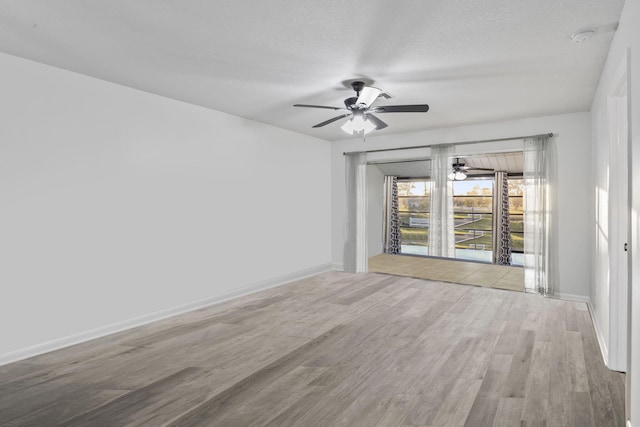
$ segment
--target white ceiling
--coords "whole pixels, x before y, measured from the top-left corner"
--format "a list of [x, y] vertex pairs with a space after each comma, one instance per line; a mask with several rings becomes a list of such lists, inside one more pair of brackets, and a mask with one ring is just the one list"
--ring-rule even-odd
[[[473, 168], [488, 168], [493, 169], [496, 171], [502, 171], [510, 173], [523, 173], [523, 152], [513, 152], [511, 153], [501, 153], [466, 156], [460, 157], [460, 161], [466, 164], [466, 166]], [[482, 174], [487, 172], [471, 170], [469, 174]]]
[[393, 176], [405, 178], [424, 178], [429, 176], [430, 172], [430, 160], [410, 160], [408, 161], [396, 161], [370, 164], [369, 167], [377, 167], [384, 176]]
[[[394, 96], [380, 105], [427, 103], [432, 107], [428, 113], [380, 114], [390, 127], [377, 132], [386, 134], [474, 123], [588, 110], [624, 0], [410, 0], [396, 1], [374, 0], [250, 0], [114, 0], [92, 1], [70, 0], [5, 0], [0, 3], [0, 51], [135, 88], [330, 140], [345, 138], [338, 122], [317, 130], [310, 127], [338, 114], [330, 110], [292, 108], [295, 103], [342, 106], [342, 101], [353, 94], [346, 83], [360, 77]], [[585, 43], [573, 43], [569, 36], [575, 31], [587, 28], [599, 30], [595, 37]]]

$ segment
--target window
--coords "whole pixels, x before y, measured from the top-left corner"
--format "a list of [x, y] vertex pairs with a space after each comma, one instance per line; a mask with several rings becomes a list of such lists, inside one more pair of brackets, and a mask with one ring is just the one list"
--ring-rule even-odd
[[524, 250], [524, 201], [523, 197], [524, 191], [524, 180], [521, 178], [509, 178], [509, 220], [512, 245], [512, 265], [523, 265], [524, 260], [523, 256]]
[[[493, 179], [485, 176], [476, 178], [470, 177], [463, 181], [453, 181], [453, 205], [454, 213], [456, 258], [489, 262], [493, 261]], [[426, 179], [398, 179], [398, 208], [400, 227], [401, 252], [407, 254], [428, 255], [430, 192], [430, 182]], [[513, 265], [522, 265], [524, 248], [523, 205], [523, 193], [524, 183], [522, 178], [509, 178], [509, 212], [513, 259]]]
[[455, 229], [455, 236], [456, 258], [486, 261], [492, 262], [493, 240], [492, 242], [493, 230], [492, 208], [493, 202], [493, 180], [485, 178], [469, 178], [465, 181], [453, 181], [453, 202]]
[[429, 182], [425, 179], [407, 179], [405, 180], [398, 180], [398, 207], [400, 226], [400, 236], [402, 253], [428, 255], [428, 229], [429, 221], [430, 191]]

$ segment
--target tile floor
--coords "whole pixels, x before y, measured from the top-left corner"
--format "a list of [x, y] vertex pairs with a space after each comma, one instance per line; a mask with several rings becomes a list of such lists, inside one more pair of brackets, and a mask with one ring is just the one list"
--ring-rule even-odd
[[380, 254], [369, 258], [369, 272], [375, 272], [456, 283], [487, 287], [520, 291], [524, 291], [524, 269], [520, 267], [503, 266], [480, 263], [405, 255]]

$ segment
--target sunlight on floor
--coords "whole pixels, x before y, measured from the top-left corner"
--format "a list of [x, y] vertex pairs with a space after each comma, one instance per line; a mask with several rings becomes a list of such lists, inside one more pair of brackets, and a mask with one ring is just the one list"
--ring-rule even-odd
[[[480, 261], [480, 262], [491, 263], [493, 255], [491, 251], [487, 250], [461, 249], [455, 248], [455, 258], [459, 260]], [[408, 245], [403, 244], [401, 247], [401, 253], [404, 255], [415, 255], [428, 256], [428, 246]], [[524, 253], [517, 253], [513, 252], [511, 256], [513, 266], [524, 266]]]
[[519, 291], [524, 291], [524, 269], [519, 267], [501, 266], [481, 263], [403, 255], [380, 254], [369, 258], [369, 272], [383, 273], [456, 283]]

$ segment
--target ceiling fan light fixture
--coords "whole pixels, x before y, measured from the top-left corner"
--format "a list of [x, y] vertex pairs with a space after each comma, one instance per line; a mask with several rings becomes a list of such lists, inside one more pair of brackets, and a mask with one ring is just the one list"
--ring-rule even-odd
[[379, 130], [389, 127], [386, 123], [371, 113], [404, 113], [419, 112], [426, 113], [429, 109], [429, 105], [425, 104], [409, 105], [388, 105], [376, 107], [372, 106], [379, 96], [384, 96], [390, 98], [381, 89], [373, 87], [367, 87], [363, 81], [352, 81], [351, 85], [357, 96], [348, 98], [344, 100], [344, 108], [340, 107], [306, 104], [294, 104], [293, 107], [300, 107], [335, 110], [345, 113], [312, 126], [314, 128], [319, 128], [345, 118], [350, 118], [340, 128], [350, 135], [365, 134], [373, 130]]
[[460, 171], [456, 171], [454, 175], [454, 179], [460, 181], [460, 180], [464, 180], [468, 177], [467, 176], [464, 172]]
[[376, 128], [374, 124], [361, 115], [355, 115], [345, 123], [341, 128], [344, 131], [349, 134], [354, 135], [362, 132], [366, 134]]
[[461, 181], [466, 179], [468, 177], [467, 176], [463, 171], [457, 170], [455, 170], [448, 174], [448, 179], [450, 180]]
[[349, 134], [353, 134], [355, 129], [354, 123], [353, 122], [353, 118], [347, 120], [341, 127], [342, 130]]

